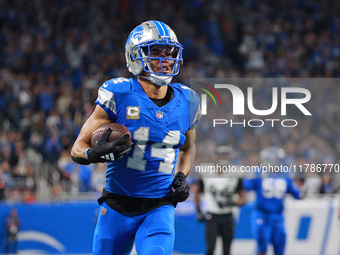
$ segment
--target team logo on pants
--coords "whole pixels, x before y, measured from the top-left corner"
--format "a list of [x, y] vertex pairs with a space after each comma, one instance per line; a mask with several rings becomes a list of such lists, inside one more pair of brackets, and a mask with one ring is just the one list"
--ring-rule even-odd
[[104, 215], [102, 216], [106, 215], [107, 211], [107, 208], [102, 207], [101, 211], [101, 215]]

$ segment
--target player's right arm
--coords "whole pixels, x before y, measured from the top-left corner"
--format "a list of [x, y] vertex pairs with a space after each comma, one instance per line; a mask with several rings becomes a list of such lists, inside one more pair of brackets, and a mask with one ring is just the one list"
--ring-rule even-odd
[[108, 142], [108, 137], [112, 131], [109, 127], [104, 131], [101, 138], [97, 141], [95, 146], [91, 148], [91, 140], [93, 131], [94, 131], [101, 126], [112, 122], [106, 112], [101, 106], [97, 105], [94, 111], [87, 120], [84, 124], [77, 139], [74, 144], [71, 151], [71, 156], [74, 161], [79, 164], [101, 163], [106, 162], [113, 161], [121, 159], [125, 155], [131, 150], [132, 142], [125, 144], [123, 143], [129, 138], [129, 134], [124, 134], [119, 138], [112, 142]]
[[105, 124], [111, 123], [112, 122], [107, 114], [103, 108], [98, 105], [96, 105], [95, 109], [93, 112], [86, 121], [82, 127], [80, 132], [72, 148], [71, 153], [72, 159], [76, 162], [82, 164], [89, 164], [90, 162], [88, 161], [85, 153], [88, 148], [91, 147], [91, 142], [92, 134], [96, 129]]
[[287, 179], [288, 189], [288, 193], [289, 193], [296, 199], [302, 199], [302, 193], [298, 186], [296, 185], [292, 179]]
[[237, 206], [241, 206], [245, 205], [245, 204], [247, 200], [246, 191], [243, 184], [243, 180], [239, 178], [238, 183], [236, 190], [236, 194], [237, 193], [239, 197], [238, 198], [235, 202], [236, 207]]
[[203, 192], [204, 187], [204, 183], [203, 183], [202, 179], [199, 179], [198, 183], [194, 186], [193, 185], [194, 193], [194, 200], [196, 207], [196, 217], [199, 222], [202, 222], [204, 220], [204, 216], [201, 210], [201, 205], [200, 207], [201, 201], [201, 195]]

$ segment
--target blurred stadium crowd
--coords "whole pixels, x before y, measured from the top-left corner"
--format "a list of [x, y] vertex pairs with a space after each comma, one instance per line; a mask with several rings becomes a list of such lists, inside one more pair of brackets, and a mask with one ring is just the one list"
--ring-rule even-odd
[[[0, 4], [0, 110], [1, 114], [0, 135], [0, 199], [34, 201], [37, 182], [37, 172], [26, 153], [27, 148], [33, 148], [41, 154], [43, 159], [53, 166], [61, 177], [52, 183], [54, 195], [58, 196], [62, 190], [79, 192], [100, 191], [105, 183], [105, 168], [103, 164], [80, 166], [71, 161], [69, 151], [83, 123], [93, 110], [98, 88], [105, 80], [115, 77], [130, 77], [124, 58], [124, 47], [127, 36], [133, 28], [145, 20], [156, 19], [167, 23], [176, 33], [184, 48], [184, 65], [174, 81], [189, 85], [191, 78], [222, 78], [231, 77], [248, 78], [261, 77], [340, 78], [340, 1], [296, 1], [290, 0], [277, 2], [248, 0], [226, 1], [220, 0], [206, 1], [202, 0], [170, 1], [123, 0], [117, 1], [104, 0], [96, 1], [73, 0], [47, 1], [2, 0]], [[340, 94], [338, 87], [312, 87], [312, 95], [319, 97], [313, 100], [313, 112], [317, 113], [319, 104], [327, 104], [329, 114], [320, 113], [317, 118], [303, 124], [303, 128], [292, 129], [288, 134], [279, 129], [276, 133], [243, 130], [229, 131], [216, 129], [213, 133], [207, 134], [209, 128], [203, 120], [198, 126], [198, 148], [202, 148], [206, 137], [218, 143], [230, 143], [240, 152], [245, 164], [256, 164], [256, 154], [268, 144], [279, 143], [285, 148], [292, 161], [308, 162], [339, 163], [340, 151], [340, 111], [338, 105]], [[312, 194], [320, 193], [335, 194], [339, 188], [338, 180], [329, 176], [322, 177], [315, 175], [315, 181], [310, 182]], [[198, 150], [197, 164], [204, 156], [204, 150]], [[61, 180], [68, 180], [72, 186], [60, 186]], [[322, 121], [327, 121], [327, 125], [317, 125]]]

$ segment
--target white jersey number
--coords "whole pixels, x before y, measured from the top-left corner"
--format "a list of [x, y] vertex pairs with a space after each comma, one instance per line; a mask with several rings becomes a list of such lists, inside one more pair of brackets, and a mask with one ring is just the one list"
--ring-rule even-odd
[[[163, 159], [160, 163], [158, 171], [164, 173], [171, 174], [174, 166], [173, 162], [175, 158], [175, 151], [173, 147], [179, 143], [180, 139], [180, 131], [169, 131], [161, 143], [155, 143], [151, 145], [151, 157]], [[148, 141], [149, 141], [149, 127], [141, 127], [134, 132], [134, 137], [137, 141], [135, 144], [133, 153], [132, 157], [129, 157], [127, 161], [127, 167], [133, 169], [141, 171], [145, 171], [147, 160], [144, 159], [144, 157]]]
[[275, 198], [279, 199], [283, 198], [286, 192], [287, 186], [287, 184], [285, 180], [284, 179], [280, 179], [264, 178], [262, 181], [262, 192], [264, 197], [267, 198]]

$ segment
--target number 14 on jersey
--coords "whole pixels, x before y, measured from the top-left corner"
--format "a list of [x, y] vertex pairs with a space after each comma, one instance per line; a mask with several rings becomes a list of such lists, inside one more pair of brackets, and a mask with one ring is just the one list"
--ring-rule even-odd
[[[158, 172], [166, 173], [167, 174], [171, 174], [174, 167], [174, 161], [176, 153], [174, 148], [180, 141], [180, 131], [169, 131], [165, 137], [162, 142], [152, 144], [150, 148], [150, 154], [152, 158], [159, 158], [164, 160], [160, 162]], [[147, 147], [147, 143], [149, 142], [149, 127], [140, 127], [134, 132], [133, 136], [136, 141], [134, 148], [133, 155], [127, 159], [127, 167], [133, 169], [141, 171], [145, 171], [147, 162], [144, 158]]]

